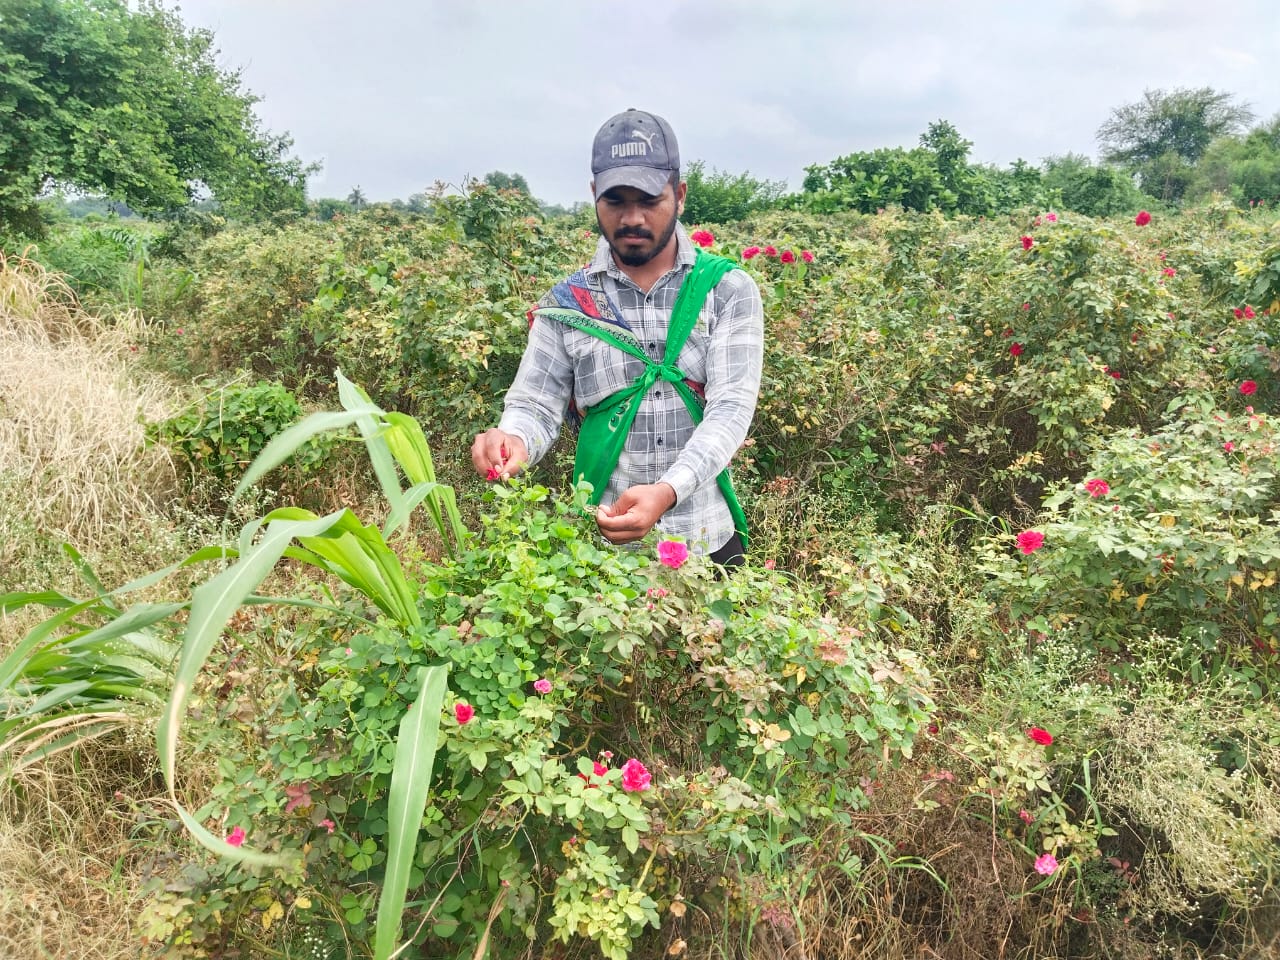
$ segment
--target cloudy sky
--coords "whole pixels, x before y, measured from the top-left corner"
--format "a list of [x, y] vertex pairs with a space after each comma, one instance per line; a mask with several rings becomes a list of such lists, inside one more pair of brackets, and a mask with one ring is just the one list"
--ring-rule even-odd
[[971, 160], [1000, 165], [1070, 152], [1096, 156], [1095, 132], [1113, 108], [1140, 99], [1144, 90], [1207, 86], [1233, 94], [1265, 121], [1280, 112], [1280, 10], [1272, 0], [876, 0], [771, 0], [180, 0], [179, 12], [186, 25], [214, 31], [222, 67], [242, 70], [242, 86], [262, 99], [257, 109], [266, 129], [292, 134], [299, 157], [324, 164], [310, 195], [345, 197], [357, 185], [373, 201], [407, 197], [439, 180], [453, 185], [493, 170], [522, 173], [539, 199], [565, 204], [588, 199], [590, 138], [609, 115], [632, 106], [666, 116], [677, 133], [684, 161], [800, 186], [805, 166], [856, 151], [915, 144], [930, 122], [945, 118], [973, 143]]

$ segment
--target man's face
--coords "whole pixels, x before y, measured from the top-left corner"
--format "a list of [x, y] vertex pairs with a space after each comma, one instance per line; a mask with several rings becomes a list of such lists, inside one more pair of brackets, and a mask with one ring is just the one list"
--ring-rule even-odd
[[598, 224], [617, 261], [624, 266], [637, 267], [645, 265], [665, 249], [672, 239], [676, 223], [683, 206], [685, 184], [681, 183], [677, 191], [668, 182], [660, 195], [652, 196], [632, 187], [614, 187], [598, 197], [595, 204]]

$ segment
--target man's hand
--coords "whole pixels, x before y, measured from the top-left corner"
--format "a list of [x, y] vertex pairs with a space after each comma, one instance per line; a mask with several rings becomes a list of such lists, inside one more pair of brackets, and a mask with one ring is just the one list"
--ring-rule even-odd
[[613, 544], [629, 543], [643, 538], [654, 526], [664, 513], [676, 503], [676, 493], [668, 483], [634, 486], [628, 489], [612, 505], [598, 507], [596, 518], [598, 526], [603, 536]]
[[515, 435], [493, 428], [476, 436], [471, 450], [474, 466], [478, 474], [489, 480], [506, 480], [519, 473], [528, 461], [528, 454], [524, 441]]

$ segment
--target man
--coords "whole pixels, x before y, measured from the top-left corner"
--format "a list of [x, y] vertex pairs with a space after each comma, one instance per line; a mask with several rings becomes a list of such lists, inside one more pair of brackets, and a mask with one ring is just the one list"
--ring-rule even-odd
[[594, 138], [591, 184], [601, 238], [591, 263], [549, 292], [531, 314], [530, 338], [498, 427], [477, 435], [471, 452], [476, 470], [491, 479], [505, 479], [539, 460], [553, 444], [570, 405], [584, 415], [575, 474], [594, 481], [598, 529], [611, 543], [624, 544], [644, 538], [654, 527], [721, 563], [740, 563], [745, 549], [745, 524], [728, 480], [727, 465], [747, 435], [759, 392], [763, 348], [763, 319], [759, 289], [747, 273], [694, 248], [679, 220], [687, 190], [680, 178], [677, 140], [668, 122], [651, 113], [630, 109], [606, 121]]

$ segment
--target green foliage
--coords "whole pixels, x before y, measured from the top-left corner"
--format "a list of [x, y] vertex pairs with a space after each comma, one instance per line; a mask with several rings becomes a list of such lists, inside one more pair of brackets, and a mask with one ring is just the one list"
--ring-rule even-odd
[[[250, 464], [276, 435], [302, 417], [302, 408], [295, 396], [280, 383], [259, 382], [251, 385], [235, 384], [220, 386], [209, 384], [209, 392], [198, 398], [172, 418], [147, 425], [150, 441], [162, 444], [187, 466], [193, 478], [211, 477], [224, 484], [237, 482]], [[295, 468], [304, 476], [317, 470], [329, 455], [329, 443], [313, 440], [299, 450], [292, 461]]]
[[1187, 191], [1188, 199], [1203, 199], [1215, 192], [1230, 196], [1240, 206], [1256, 206], [1258, 202], [1273, 203], [1280, 199], [1280, 116], [1268, 124], [1254, 128], [1246, 137], [1226, 136], [1216, 139], [1207, 149], [1196, 167], [1193, 180]]
[[[706, 864], [735, 858], [745, 874], [786, 861], [786, 840], [832, 820], [844, 823], [867, 802], [857, 778], [886, 756], [908, 755], [929, 704], [915, 659], [869, 642], [856, 624], [826, 620], [781, 579], [743, 571], [730, 580], [714, 580], [704, 561], [693, 560], [677, 575], [637, 552], [598, 547], [581, 517], [583, 498], [553, 501], [543, 487], [495, 487], [482, 538], [450, 563], [417, 567], [422, 624], [343, 628], [321, 645], [312, 682], [300, 677], [276, 693], [266, 753], [228, 756], [216, 801], [230, 809], [229, 823], [254, 823], [254, 833], [301, 845], [323, 818], [337, 826], [308, 853], [308, 880], [326, 901], [339, 902], [381, 873], [394, 764], [386, 747], [400, 718], [420, 708], [413, 679], [420, 664], [450, 664], [450, 708], [441, 729], [442, 767], [435, 773], [409, 899], [431, 907], [417, 941], [429, 952], [468, 950], [487, 937], [515, 946], [546, 936], [594, 939], [606, 957], [625, 958], [645, 926], [657, 926], [659, 905], [679, 895], [723, 911]], [[327, 934], [334, 942], [370, 936], [363, 911], [353, 911]], [[246, 878], [232, 871], [211, 899], [234, 898]], [[281, 808], [302, 787], [312, 807], [304, 816]], [[652, 783], [637, 779], [624, 757], [648, 765]], [[681, 731], [657, 756], [658, 730]]]
[[[979, 699], [942, 735], [944, 741], [979, 761], [979, 774], [966, 784], [967, 805], [1022, 848], [1026, 862], [1043, 852], [1055, 852], [1060, 868], [1043, 882], [1072, 886], [1074, 902], [1098, 913], [1160, 930], [1195, 920], [1206, 912], [1248, 909], [1268, 882], [1269, 846], [1280, 833], [1280, 794], [1274, 789], [1280, 762], [1280, 712], [1247, 683], [1247, 673], [1229, 669], [1206, 675], [1201, 670], [1203, 650], [1157, 632], [1132, 631], [1124, 682], [1108, 677], [1097, 658], [1071, 627], [1015, 633], [1030, 651], [993, 666], [986, 680], [1004, 695]], [[1028, 735], [1034, 725], [1054, 738], [1048, 747], [1034, 743]]]
[[121, 200], [140, 211], [162, 211], [185, 205], [205, 186], [229, 210], [248, 215], [300, 206], [308, 169], [289, 155], [290, 139], [262, 131], [251, 109], [256, 99], [240, 90], [238, 74], [219, 69], [211, 33], [187, 30], [176, 14], [151, 1], [134, 8], [120, 0], [6, 0], [0, 7], [0, 63], [4, 64], [5, 82], [0, 88], [0, 224], [30, 226], [35, 197], [52, 184], [66, 184]]
[[841, 210], [855, 210], [870, 213], [893, 206], [920, 212], [940, 211], [978, 216], [1044, 202], [1050, 197], [1040, 186], [1040, 173], [1019, 160], [1008, 172], [968, 163], [970, 141], [964, 140], [952, 124], [942, 120], [931, 123], [916, 149], [886, 148], [846, 155], [823, 165], [807, 166], [802, 193], [791, 201], [799, 208], [814, 213], [829, 213]]
[[1069, 153], [1065, 155], [1045, 158], [1043, 179], [1044, 187], [1060, 195], [1062, 208], [1093, 217], [1104, 217], [1139, 211], [1149, 200], [1134, 184], [1132, 175], [1116, 167], [1096, 165], [1086, 156]]
[[1223, 135], [1233, 133], [1253, 119], [1253, 115], [1247, 106], [1237, 104], [1232, 94], [1205, 87], [1145, 91], [1142, 100], [1115, 108], [1096, 133], [1103, 160], [1120, 165], [1138, 174], [1143, 192], [1165, 201], [1181, 199], [1191, 181], [1191, 171], [1213, 141]]
[[785, 181], [765, 181], [753, 177], [747, 172], [736, 175], [713, 169], [708, 174], [702, 161], [693, 161], [682, 174], [687, 187], [683, 221], [690, 224], [729, 223], [744, 220], [751, 214], [777, 207], [786, 189]]
[[[763, 952], [790, 931], [790, 950], [879, 957], [918, 943], [980, 957], [998, 940], [1011, 956], [1193, 956], [1211, 936], [1220, 952], [1248, 955], [1249, 927], [1276, 871], [1280, 722], [1276, 709], [1277, 391], [1275, 214], [1221, 200], [1199, 210], [1097, 221], [1054, 204], [986, 220], [902, 211], [822, 217], [778, 209], [714, 229], [719, 249], [810, 250], [811, 263], [760, 253], [742, 264], [761, 282], [768, 331], [765, 382], [751, 439], [734, 466], [753, 527], [753, 555], [789, 570], [750, 568], [720, 578], [699, 558], [674, 571], [652, 561], [650, 543], [623, 552], [603, 546], [574, 496], [550, 494], [556, 467], [475, 498], [480, 533], [467, 535], [416, 424], [342, 385], [343, 411], [316, 414], [275, 437], [239, 483], [243, 489], [324, 430], [361, 429], [386, 503], [379, 525], [286, 509], [249, 525], [196, 605], [177, 597], [188, 652], [165, 717], [163, 761], [205, 843], [221, 854], [238, 826], [260, 867], [173, 844], [169, 796], [131, 812], [166, 848], [139, 931], [176, 957], [215, 953], [371, 955], [398, 935], [426, 956], [513, 955], [555, 949], [647, 957], [686, 937], [691, 955]], [[201, 279], [185, 313], [165, 320], [238, 363], [240, 339], [292, 389], [303, 389], [338, 362], [402, 408], [434, 423], [451, 470], [465, 471], [470, 432], [489, 424], [525, 341], [523, 309], [557, 277], [583, 263], [595, 239], [583, 223], [541, 221], [525, 199], [486, 187], [434, 200], [429, 218], [379, 206], [330, 223], [286, 223], [183, 241]], [[424, 749], [436, 723], [439, 746], [420, 819], [404, 772], [408, 729]], [[59, 676], [51, 671], [9, 705], [29, 724]], [[267, 608], [246, 591], [264, 570], [291, 586]], [[626, 789], [622, 765], [631, 758], [648, 768], [648, 789]], [[1047, 538], [1032, 554], [1015, 553], [1011, 535], [1030, 527]], [[421, 669], [448, 666], [437, 705]], [[66, 634], [115, 621], [88, 608]], [[1058, 869], [1037, 874], [1035, 859], [1051, 851]], [[1028, 739], [1031, 726], [1053, 733], [1051, 746]]]
[[518, 173], [510, 174], [495, 170], [483, 176], [483, 183], [496, 190], [513, 190], [531, 197], [531, 191], [525, 177]]
[[85, 306], [103, 314], [131, 308], [151, 314], [170, 309], [184, 297], [194, 278], [191, 272], [179, 264], [158, 258], [154, 248], [165, 239], [155, 231], [132, 222], [112, 221], [54, 228], [31, 252], [47, 266], [62, 274]]
[[178, 563], [108, 591], [81, 556], [70, 546], [64, 548], [92, 595], [82, 600], [56, 590], [0, 594], [0, 616], [29, 607], [43, 607], [57, 612], [29, 630], [0, 663], [0, 755], [12, 773], [57, 753], [80, 748], [86, 742], [137, 722], [164, 702], [171, 690], [171, 669], [178, 647], [163, 622], [187, 607], [185, 603], [140, 603], [125, 609], [119, 599], [148, 588], [180, 569], [223, 556], [221, 549], [201, 549]]
[[1236, 103], [1232, 94], [1205, 87], [1145, 91], [1140, 101], [1114, 108], [1097, 133], [1104, 161], [1135, 166], [1154, 161], [1170, 152], [1191, 165], [1197, 162], [1211, 142], [1218, 137], [1235, 131], [1254, 117], [1248, 107]]
[[1178, 409], [1179, 418], [1151, 435], [1112, 435], [1089, 461], [1089, 478], [1106, 481], [1090, 493], [1082, 484], [1064, 486], [1047, 499], [1036, 529], [1045, 535], [1045, 546], [1026, 558], [991, 557], [993, 584], [1015, 621], [1044, 632], [1069, 633], [1076, 642], [1117, 657], [1113, 671], [1125, 671], [1131, 640], [1154, 633], [1176, 638], [1205, 657], [1200, 672], [1260, 656], [1273, 657], [1280, 617], [1274, 586], [1280, 574], [1280, 533], [1276, 526], [1280, 500], [1280, 463], [1275, 425], [1270, 417], [1251, 410], [1228, 414], [1203, 401]]

